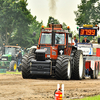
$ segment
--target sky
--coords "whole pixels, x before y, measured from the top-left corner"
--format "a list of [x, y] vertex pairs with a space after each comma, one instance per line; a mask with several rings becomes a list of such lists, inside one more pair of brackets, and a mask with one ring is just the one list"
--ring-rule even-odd
[[[75, 16], [74, 11], [77, 11], [77, 7], [81, 2], [81, 0], [27, 0], [28, 5], [27, 8], [31, 10], [30, 11], [33, 16], [37, 16], [37, 20], [40, 22], [43, 21], [43, 23], [46, 27], [48, 20], [49, 16], [53, 16], [56, 20], [57, 18], [61, 24], [64, 22], [69, 26], [70, 26], [72, 32], [73, 31], [77, 31], [76, 27], [77, 29], [77, 26], [75, 20]], [[53, 2], [54, 1], [56, 2]]]

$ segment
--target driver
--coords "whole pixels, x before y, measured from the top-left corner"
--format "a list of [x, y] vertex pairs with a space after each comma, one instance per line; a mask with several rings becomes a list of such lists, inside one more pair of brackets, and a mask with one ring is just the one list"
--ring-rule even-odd
[[20, 64], [21, 64], [22, 56], [21, 50], [19, 50], [19, 52], [17, 56], [18, 58], [18, 68]]
[[57, 36], [56, 40], [56, 44], [59, 44], [60, 41], [60, 37]]
[[84, 40], [83, 38], [82, 43], [89, 43], [91, 41], [87, 39], [87, 36], [84, 36]]

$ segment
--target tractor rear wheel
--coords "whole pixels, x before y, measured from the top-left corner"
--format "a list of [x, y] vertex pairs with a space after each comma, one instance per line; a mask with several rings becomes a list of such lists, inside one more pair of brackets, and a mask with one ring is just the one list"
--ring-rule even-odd
[[92, 70], [91, 68], [91, 79], [97, 79], [98, 78], [98, 74], [99, 72], [98, 67], [96, 70], [96, 63], [95, 65], [95, 70]]
[[95, 79], [95, 75], [97, 75], [95, 73], [96, 71], [91, 69], [91, 79]]
[[83, 79], [83, 73], [84, 75], [83, 71], [84, 73], [83, 60], [83, 52], [81, 50], [77, 50], [75, 53], [74, 58], [74, 63], [73, 74], [73, 78], [76, 79]]
[[32, 75], [30, 73], [30, 65], [29, 67], [27, 63], [28, 61], [28, 55], [24, 55], [26, 56], [23, 56], [22, 61], [22, 65], [21, 63], [22, 69], [22, 76], [24, 79], [31, 78]]
[[85, 59], [83, 59], [83, 79], [85, 79], [85, 69], [86, 71], [85, 64]]
[[12, 71], [16, 71], [17, 69], [17, 62], [13, 60], [10, 62], [10, 65], [9, 70]]
[[59, 79], [70, 79], [71, 77], [71, 61], [69, 56], [59, 56], [57, 59], [56, 63], [55, 74], [56, 78]]

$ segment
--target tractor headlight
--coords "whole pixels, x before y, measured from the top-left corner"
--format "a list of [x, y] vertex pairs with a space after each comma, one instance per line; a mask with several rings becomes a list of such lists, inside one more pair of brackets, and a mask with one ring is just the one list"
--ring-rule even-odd
[[48, 58], [50, 58], [50, 55], [47, 55]]
[[8, 59], [6, 58], [2, 58], [3, 61], [4, 59], [4, 61]]

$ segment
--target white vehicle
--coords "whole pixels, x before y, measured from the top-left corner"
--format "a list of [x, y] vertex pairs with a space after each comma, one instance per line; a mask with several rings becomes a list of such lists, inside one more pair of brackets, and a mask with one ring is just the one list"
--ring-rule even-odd
[[[80, 50], [84, 51], [83, 52], [85, 63], [85, 67], [86, 69], [85, 68], [86, 75], [90, 76], [93, 80], [94, 79], [98, 78], [98, 75], [100, 67], [100, 44], [89, 43], [78, 43], [77, 45], [77, 49]], [[91, 25], [84, 25], [84, 27], [80, 28], [79, 29], [79, 37], [82, 36], [97, 36], [97, 33], [98, 27], [94, 27]], [[98, 43], [99, 43], [100, 40], [98, 38]]]

